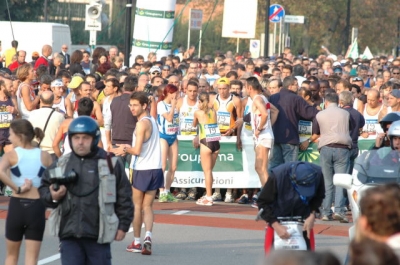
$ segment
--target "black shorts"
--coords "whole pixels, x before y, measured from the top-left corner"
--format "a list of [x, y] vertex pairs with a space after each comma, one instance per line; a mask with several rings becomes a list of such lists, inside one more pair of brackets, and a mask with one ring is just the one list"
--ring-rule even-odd
[[207, 143], [206, 138], [200, 140], [200, 143], [206, 146], [210, 149], [212, 153], [214, 153], [220, 150], [220, 145], [219, 141], [214, 141], [208, 142]]
[[9, 129], [0, 129], [0, 146], [4, 146], [9, 145], [12, 143], [9, 140]]
[[26, 240], [42, 241], [45, 228], [45, 214], [46, 208], [40, 199], [28, 199], [12, 197], [10, 199], [8, 210], [8, 216], [7, 214], [5, 233], [7, 239], [16, 242], [21, 241], [24, 235]]
[[134, 170], [133, 173], [133, 183], [132, 185], [134, 188], [144, 192], [154, 190], [165, 187], [164, 186], [164, 178], [163, 174], [162, 169], [152, 169], [150, 170]]

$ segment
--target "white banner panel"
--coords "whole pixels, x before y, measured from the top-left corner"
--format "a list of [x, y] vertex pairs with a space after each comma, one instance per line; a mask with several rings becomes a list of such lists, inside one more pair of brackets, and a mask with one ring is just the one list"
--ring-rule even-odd
[[151, 52], [157, 52], [157, 60], [164, 56], [171, 54], [173, 33], [173, 27], [175, 15], [176, 0], [137, 0], [132, 46], [132, 50], [130, 58], [130, 65], [134, 62], [134, 58], [138, 55], [143, 55], [147, 60], [147, 55]]
[[222, 32], [222, 37], [233, 38], [255, 38], [255, 33], [257, 13], [257, 0], [248, 0], [244, 1], [240, 0], [225, 0], [224, 5], [223, 23]]

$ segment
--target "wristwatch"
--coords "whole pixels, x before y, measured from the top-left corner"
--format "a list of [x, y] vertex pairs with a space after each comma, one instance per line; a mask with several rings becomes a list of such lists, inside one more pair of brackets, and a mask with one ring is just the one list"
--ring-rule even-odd
[[21, 187], [18, 187], [16, 194], [20, 194], [21, 192]]
[[124, 145], [123, 152], [126, 153], [127, 147], [125, 146]]
[[310, 138], [306, 140], [309, 142], [307, 143], [311, 143], [312, 142]]

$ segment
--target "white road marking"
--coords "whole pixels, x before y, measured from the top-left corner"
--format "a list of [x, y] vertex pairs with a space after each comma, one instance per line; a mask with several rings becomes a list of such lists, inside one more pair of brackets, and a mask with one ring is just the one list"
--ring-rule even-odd
[[181, 215], [191, 212], [188, 210], [184, 210], [180, 211], [177, 212], [171, 214], [175, 215]]
[[56, 254], [52, 256], [46, 258], [38, 261], [38, 265], [41, 265], [49, 263], [57, 260], [60, 259], [60, 254], [58, 254], [60, 253]]

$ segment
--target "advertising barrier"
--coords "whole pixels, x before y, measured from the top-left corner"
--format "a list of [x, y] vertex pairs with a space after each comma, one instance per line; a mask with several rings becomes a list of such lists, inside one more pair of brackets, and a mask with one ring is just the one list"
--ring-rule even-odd
[[[243, 150], [239, 151], [236, 146], [236, 136], [230, 137], [222, 137], [220, 143], [221, 147], [218, 156], [216, 164], [213, 170], [213, 188], [260, 188], [261, 185], [257, 174], [254, 168], [254, 162], [255, 156], [253, 143], [251, 139], [242, 139]], [[193, 136], [178, 136], [179, 143], [178, 152], [178, 163], [172, 187], [190, 188], [191, 187], [205, 187], [205, 183], [204, 174], [202, 170], [199, 149], [193, 148]], [[318, 143], [311, 143], [306, 151], [299, 151], [299, 160], [319, 164], [319, 158]], [[360, 153], [369, 150], [374, 146], [375, 139], [359, 139], [359, 147]]]

